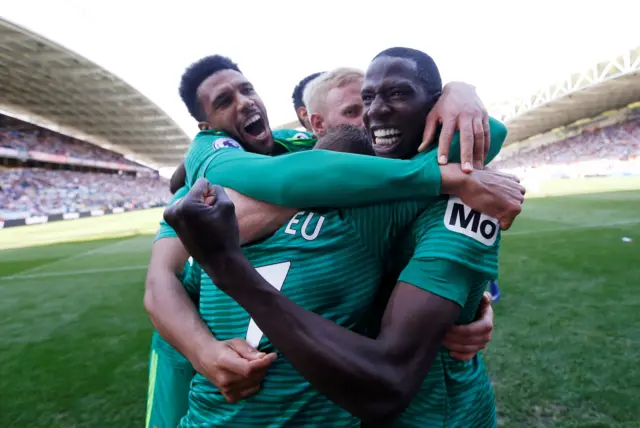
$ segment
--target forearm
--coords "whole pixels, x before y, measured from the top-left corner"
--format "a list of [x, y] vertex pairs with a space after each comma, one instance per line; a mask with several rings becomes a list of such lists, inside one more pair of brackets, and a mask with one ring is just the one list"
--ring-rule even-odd
[[[277, 157], [269, 157], [246, 153], [221, 153], [218, 161], [213, 160], [204, 166], [203, 175], [212, 183], [233, 189], [252, 198], [281, 206], [302, 208], [319, 207], [348, 207], [408, 199], [418, 199], [446, 194], [455, 194], [462, 178], [455, 176], [453, 180], [445, 183], [442, 167], [437, 163], [437, 150], [420, 154], [410, 160], [400, 160], [325, 151], [315, 150]], [[500, 150], [506, 136], [506, 126], [490, 117], [491, 144], [487, 162], [491, 161]], [[455, 133], [450, 150], [450, 163], [459, 162], [460, 152], [459, 133]]]
[[158, 240], [153, 244], [151, 258], [145, 283], [144, 305], [154, 326], [163, 338], [180, 352], [195, 365], [198, 350], [205, 341], [211, 341], [213, 336], [199, 315], [198, 311], [178, 277], [183, 270], [188, 257], [188, 253], [178, 238], [163, 238]]
[[[397, 413], [397, 403], [405, 397], [401, 379], [388, 360], [390, 351], [387, 343], [359, 335], [299, 306], [276, 290], [259, 275], [242, 254], [223, 256], [223, 260], [209, 261], [202, 265], [218, 286], [246, 309], [257, 324], [273, 344], [307, 380], [333, 401], [364, 421], [373, 421]], [[274, 312], [280, 316], [274, 317]]]
[[180, 282], [173, 274], [160, 277], [150, 276], [147, 280], [147, 290], [145, 294], [145, 307], [155, 328], [164, 339], [194, 364], [197, 359], [198, 351], [203, 344], [214, 339], [212, 334], [199, 315], [197, 309]]

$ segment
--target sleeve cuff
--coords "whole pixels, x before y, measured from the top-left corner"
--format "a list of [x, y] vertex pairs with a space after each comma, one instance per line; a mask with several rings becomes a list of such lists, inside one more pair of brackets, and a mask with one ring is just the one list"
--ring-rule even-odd
[[454, 302], [462, 307], [465, 305], [470, 286], [470, 282], [468, 276], [468, 269], [463, 266], [448, 261], [433, 259], [412, 259], [401, 273], [397, 280], [408, 283], [438, 296]]

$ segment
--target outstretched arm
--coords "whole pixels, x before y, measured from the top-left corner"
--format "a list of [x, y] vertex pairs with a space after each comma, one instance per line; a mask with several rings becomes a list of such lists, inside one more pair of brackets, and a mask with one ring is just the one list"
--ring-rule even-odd
[[[460, 196], [467, 181], [459, 166], [448, 168], [438, 165], [436, 149], [417, 155], [413, 160], [397, 160], [316, 150], [275, 157], [268, 157], [230, 148], [211, 152], [206, 162], [199, 167], [196, 176], [207, 178], [211, 183], [230, 188], [256, 199], [283, 206], [300, 208], [317, 207], [348, 207], [406, 199], [415, 199], [448, 194]], [[491, 119], [491, 126], [494, 155], [498, 153], [506, 135], [506, 129], [502, 123]], [[460, 139], [456, 133], [451, 148], [452, 162], [459, 156]]]

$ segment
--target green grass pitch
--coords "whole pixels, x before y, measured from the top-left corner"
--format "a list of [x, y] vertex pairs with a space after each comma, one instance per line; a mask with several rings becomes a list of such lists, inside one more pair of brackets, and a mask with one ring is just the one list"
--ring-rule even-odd
[[[495, 386], [501, 427], [640, 427], [640, 369], [637, 364], [640, 347], [638, 320], [640, 296], [640, 191], [623, 191], [530, 199], [513, 229], [503, 235], [500, 285], [504, 296], [496, 305], [496, 331], [485, 358]], [[148, 357], [151, 325], [142, 307], [143, 285], [153, 235], [162, 210], [147, 211], [2, 230], [0, 234], [0, 427], [65, 428], [140, 427], [144, 424]], [[621, 237], [632, 237], [634, 242], [623, 242]], [[601, 182], [595, 188], [604, 190]]]

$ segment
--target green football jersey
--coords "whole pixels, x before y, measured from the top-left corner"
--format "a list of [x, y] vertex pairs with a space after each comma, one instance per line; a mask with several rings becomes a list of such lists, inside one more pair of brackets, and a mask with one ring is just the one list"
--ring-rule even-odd
[[[152, 337], [149, 370], [149, 383], [148, 387], [146, 420], [145, 427], [176, 426], [188, 410], [188, 395], [190, 384], [195, 373], [190, 361], [163, 339], [158, 332], [154, 331]], [[190, 258], [184, 267], [178, 278], [187, 290], [199, 290], [201, 274], [199, 266]], [[197, 295], [195, 300], [197, 304]]]
[[[456, 303], [463, 308], [455, 324], [468, 324], [474, 320], [488, 280], [498, 276], [498, 254], [500, 239], [500, 229], [497, 220], [472, 210], [456, 197], [444, 197], [440, 201], [423, 211], [414, 224], [410, 235], [406, 236], [400, 248], [394, 247], [394, 253], [400, 266], [406, 266], [397, 280], [410, 283]], [[427, 376], [407, 410], [390, 426], [394, 428], [432, 427], [493, 428], [497, 425], [493, 390], [481, 353], [468, 362], [453, 359], [446, 348], [442, 348], [438, 353]], [[424, 280], [434, 268], [438, 271], [443, 281]]]
[[[163, 217], [160, 222], [160, 227], [155, 237], [154, 242], [164, 238], [168, 238], [177, 237], [177, 236], [171, 227], [165, 222]], [[174, 205], [187, 194], [189, 189], [185, 185], [175, 192], [170, 201], [168, 206]]]
[[[199, 301], [200, 291], [201, 267], [190, 257], [186, 263], [178, 278], [192, 300], [197, 306]], [[155, 331], [152, 340], [152, 348], [165, 351], [168, 356], [178, 362], [185, 361], [185, 357], [176, 350], [170, 345]], [[166, 238], [171, 238], [176, 237], [175, 232], [163, 219], [160, 224], [160, 228], [155, 238], [155, 241]], [[174, 193], [169, 205], [175, 204], [183, 197], [187, 194], [188, 190], [185, 186]]]
[[[211, 130], [205, 130], [199, 132], [194, 138], [185, 157], [186, 183], [189, 189], [198, 178], [198, 173], [208, 161], [211, 155], [216, 151], [223, 148], [233, 148], [244, 150], [241, 144], [227, 134], [221, 131]], [[286, 129], [281, 129], [272, 132], [274, 143], [273, 155], [276, 155], [312, 149], [315, 144], [316, 140], [310, 133]]]
[[[364, 333], [366, 313], [379, 284], [385, 259], [393, 238], [406, 230], [429, 202], [406, 201], [391, 204], [318, 212], [300, 212], [268, 239], [242, 248], [250, 262], [266, 280], [299, 305], [353, 331]], [[285, 357], [280, 355], [267, 372], [260, 391], [247, 399], [235, 404], [228, 403], [213, 384], [200, 375], [196, 375], [191, 387], [189, 412], [182, 422], [181, 427], [208, 426], [231, 426], [235, 428], [262, 426], [274, 428], [287, 426], [322, 427], [359, 427], [359, 420], [329, 400], [299, 374]], [[218, 340], [242, 337], [263, 352], [277, 352], [243, 308], [213, 284], [207, 275], [203, 274], [201, 285], [200, 314]]]
[[272, 134], [276, 145], [272, 154], [276, 155], [289, 152], [294, 152], [312, 149], [317, 140], [312, 133], [305, 131], [300, 131], [288, 129], [279, 129], [273, 131]]
[[[200, 282], [199, 278], [200, 270], [200, 266], [190, 257], [187, 264], [179, 277], [185, 289], [193, 301], [197, 303], [199, 299], [200, 289]], [[160, 227], [156, 235], [154, 242], [165, 238], [174, 238], [178, 236], [173, 229], [162, 219], [160, 223]], [[176, 191], [168, 205], [172, 205], [176, 203], [188, 193], [188, 188], [183, 186], [183, 187]], [[193, 279], [197, 277], [197, 281]]]

